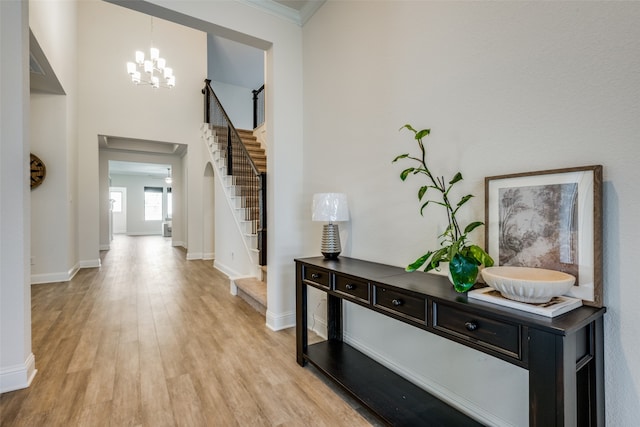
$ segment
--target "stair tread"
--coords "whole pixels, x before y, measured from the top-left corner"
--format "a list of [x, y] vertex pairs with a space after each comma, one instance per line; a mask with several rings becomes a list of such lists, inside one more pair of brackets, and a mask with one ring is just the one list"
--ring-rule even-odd
[[237, 279], [234, 281], [236, 286], [245, 293], [266, 307], [267, 301], [267, 284], [264, 282], [252, 277], [253, 278], [247, 278]]

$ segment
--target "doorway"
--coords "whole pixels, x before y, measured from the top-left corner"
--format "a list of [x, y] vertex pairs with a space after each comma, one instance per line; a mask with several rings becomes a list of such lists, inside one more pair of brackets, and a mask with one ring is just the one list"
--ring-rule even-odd
[[110, 187], [111, 214], [112, 230], [113, 234], [127, 234], [127, 187]]

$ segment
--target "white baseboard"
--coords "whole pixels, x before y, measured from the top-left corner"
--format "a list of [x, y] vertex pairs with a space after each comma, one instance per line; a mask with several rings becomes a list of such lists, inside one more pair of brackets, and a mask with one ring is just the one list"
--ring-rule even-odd
[[448, 388], [429, 379], [405, 367], [397, 365], [395, 362], [387, 358], [365, 344], [354, 338], [347, 331], [343, 331], [343, 340], [348, 344], [409, 381], [462, 412], [472, 417], [485, 425], [489, 425], [499, 427], [513, 427], [510, 423], [488, 412], [483, 408], [454, 392]]
[[157, 231], [159, 232], [127, 232], [126, 235], [131, 236], [149, 236], [162, 235], [162, 231]]
[[187, 252], [186, 259], [187, 260], [199, 260], [203, 259], [203, 257], [202, 253], [198, 252]]
[[241, 277], [245, 277], [245, 275], [242, 275], [231, 268], [223, 264], [216, 260], [215, 260], [213, 265], [216, 269], [220, 271], [229, 277], [234, 277], [238, 278]]
[[55, 283], [56, 282], [67, 282], [71, 280], [79, 270], [79, 264], [76, 264], [70, 269], [66, 272], [51, 273], [39, 274], [31, 274], [31, 284]]
[[92, 268], [101, 267], [101, 261], [98, 257], [98, 259], [92, 260], [81, 260], [79, 263], [79, 267], [82, 268]]
[[80, 266], [77, 262], [67, 273], [68, 273], [69, 280], [72, 280], [74, 277], [78, 272], [80, 268]]
[[37, 372], [35, 368], [35, 358], [32, 352], [27, 358], [23, 364], [5, 367], [0, 367], [0, 393], [8, 392], [26, 388], [30, 385]]
[[266, 326], [272, 330], [277, 331], [290, 328], [295, 326], [296, 322], [296, 315], [295, 311], [288, 312], [280, 314], [274, 313], [270, 311], [267, 311], [266, 316]]
[[215, 253], [203, 253], [202, 258], [204, 260], [214, 260], [215, 258]]
[[309, 329], [325, 340], [328, 339], [327, 332], [327, 324], [325, 319], [314, 318], [310, 326], [309, 327]]

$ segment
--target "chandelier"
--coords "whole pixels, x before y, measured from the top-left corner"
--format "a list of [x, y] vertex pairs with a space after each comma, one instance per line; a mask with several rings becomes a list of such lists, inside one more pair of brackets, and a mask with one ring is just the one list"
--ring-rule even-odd
[[[167, 67], [166, 60], [160, 56], [159, 49], [150, 47], [149, 58], [145, 60], [145, 53], [139, 50], [135, 52], [135, 62], [127, 62], [127, 72], [131, 77], [131, 81], [137, 85], [145, 84], [150, 85], [154, 88], [164, 87], [165, 88], [171, 88], [175, 87], [175, 78], [172, 67]], [[153, 36], [153, 17], [151, 20], [151, 33]]]

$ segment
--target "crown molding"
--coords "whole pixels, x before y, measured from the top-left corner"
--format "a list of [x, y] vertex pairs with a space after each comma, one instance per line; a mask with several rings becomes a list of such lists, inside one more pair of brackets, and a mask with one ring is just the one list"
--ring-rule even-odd
[[303, 26], [311, 17], [327, 0], [309, 0], [299, 12], [294, 9], [272, 0], [235, 0], [241, 3], [257, 8], [273, 15], [278, 16], [294, 23], [299, 26]]

